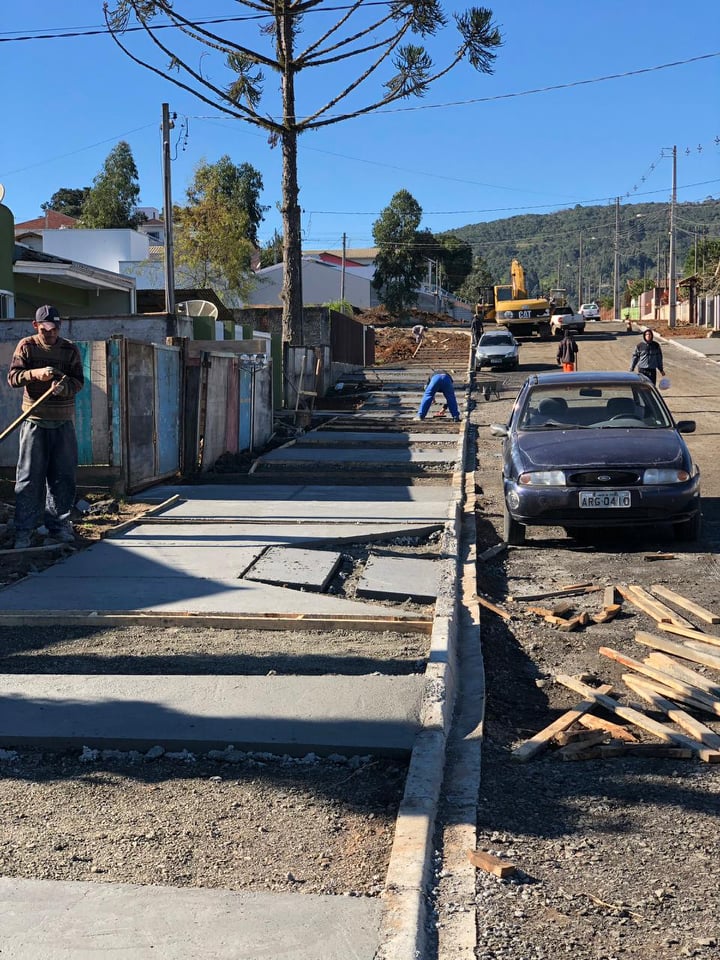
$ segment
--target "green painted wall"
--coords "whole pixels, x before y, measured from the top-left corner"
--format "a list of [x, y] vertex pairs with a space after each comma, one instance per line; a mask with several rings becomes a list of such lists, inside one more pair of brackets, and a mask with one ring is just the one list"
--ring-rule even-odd
[[14, 217], [9, 208], [0, 203], [0, 289], [14, 292], [13, 264], [14, 244]]

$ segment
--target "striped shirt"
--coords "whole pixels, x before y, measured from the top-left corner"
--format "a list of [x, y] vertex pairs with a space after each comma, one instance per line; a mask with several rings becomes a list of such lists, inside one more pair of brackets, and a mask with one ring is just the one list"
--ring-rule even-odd
[[52, 385], [51, 381], [30, 380], [29, 371], [50, 366], [66, 376], [60, 395], [51, 395], [33, 411], [31, 419], [44, 420], [74, 420], [75, 396], [84, 385], [84, 376], [81, 357], [77, 346], [69, 340], [60, 337], [53, 346], [44, 345], [37, 336], [30, 336], [20, 341], [16, 346], [7, 379], [11, 387], [24, 387], [22, 411], [27, 411]]

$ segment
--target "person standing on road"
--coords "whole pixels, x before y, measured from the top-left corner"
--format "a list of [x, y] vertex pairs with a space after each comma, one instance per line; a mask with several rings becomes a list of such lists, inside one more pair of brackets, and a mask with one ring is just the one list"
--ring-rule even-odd
[[415, 419], [424, 420], [437, 392], [441, 392], [445, 398], [447, 407], [454, 421], [460, 422], [460, 414], [454, 390], [453, 380], [450, 374], [444, 370], [435, 370], [429, 377], [423, 397]]
[[472, 344], [473, 348], [476, 347], [478, 342], [484, 331], [484, 311], [481, 304], [477, 304], [473, 318], [471, 322], [471, 328]]
[[654, 339], [653, 331], [648, 328], [643, 332], [643, 339], [636, 347], [632, 357], [630, 369], [632, 371], [637, 367], [639, 373], [647, 377], [655, 385], [657, 374], [658, 370], [661, 376], [665, 376], [662, 351], [660, 346]]
[[51, 393], [21, 425], [15, 487], [15, 549], [25, 549], [30, 546], [33, 530], [44, 522], [51, 537], [61, 542], [74, 542], [74, 534], [69, 518], [74, 503], [78, 452], [74, 423], [75, 396], [84, 385], [82, 361], [76, 344], [60, 336], [61, 319], [55, 306], [45, 305], [37, 310], [33, 323], [36, 333], [21, 340], [15, 348], [7, 379], [11, 387], [24, 388], [22, 410], [26, 411], [47, 391], [53, 381], [63, 377]]
[[563, 338], [558, 348], [557, 355], [557, 363], [562, 366], [564, 372], [573, 372], [576, 368], [576, 359], [579, 349], [575, 341], [571, 330], [567, 329], [564, 332]]

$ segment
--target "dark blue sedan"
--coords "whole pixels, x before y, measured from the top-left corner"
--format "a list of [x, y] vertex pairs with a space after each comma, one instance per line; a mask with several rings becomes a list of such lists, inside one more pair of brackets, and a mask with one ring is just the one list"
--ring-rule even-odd
[[570, 531], [581, 528], [636, 527], [670, 521], [678, 540], [695, 541], [701, 532], [700, 473], [681, 434], [693, 433], [696, 422], [689, 420], [675, 422], [660, 393], [647, 378], [639, 374], [618, 372], [578, 372], [534, 375], [526, 380], [518, 395], [508, 425], [492, 424], [493, 435], [504, 437], [503, 485], [504, 489], [504, 539], [510, 544], [523, 544], [526, 525], [561, 526]]

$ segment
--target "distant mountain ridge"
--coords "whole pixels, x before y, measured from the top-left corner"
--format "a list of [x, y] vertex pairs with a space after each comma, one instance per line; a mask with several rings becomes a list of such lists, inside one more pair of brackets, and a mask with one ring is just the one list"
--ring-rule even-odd
[[[529, 214], [464, 226], [443, 232], [442, 237], [451, 234], [472, 244], [474, 255], [480, 254], [485, 259], [496, 283], [510, 282], [510, 261], [516, 256], [524, 266], [529, 293], [538, 295], [558, 286], [566, 289], [572, 305], [612, 294], [615, 233], [615, 204], [598, 206], [580, 206], [548, 214]], [[661, 285], [665, 282], [668, 262], [670, 204], [666, 203], [621, 204], [619, 222], [619, 271], [621, 292], [628, 280], [646, 277], [656, 279], [659, 271]], [[683, 266], [690, 250], [704, 238], [720, 238], [720, 200], [709, 199], [696, 203], [677, 203], [676, 208], [677, 279], [684, 275]], [[578, 276], [582, 236], [582, 296], [578, 297]]]

